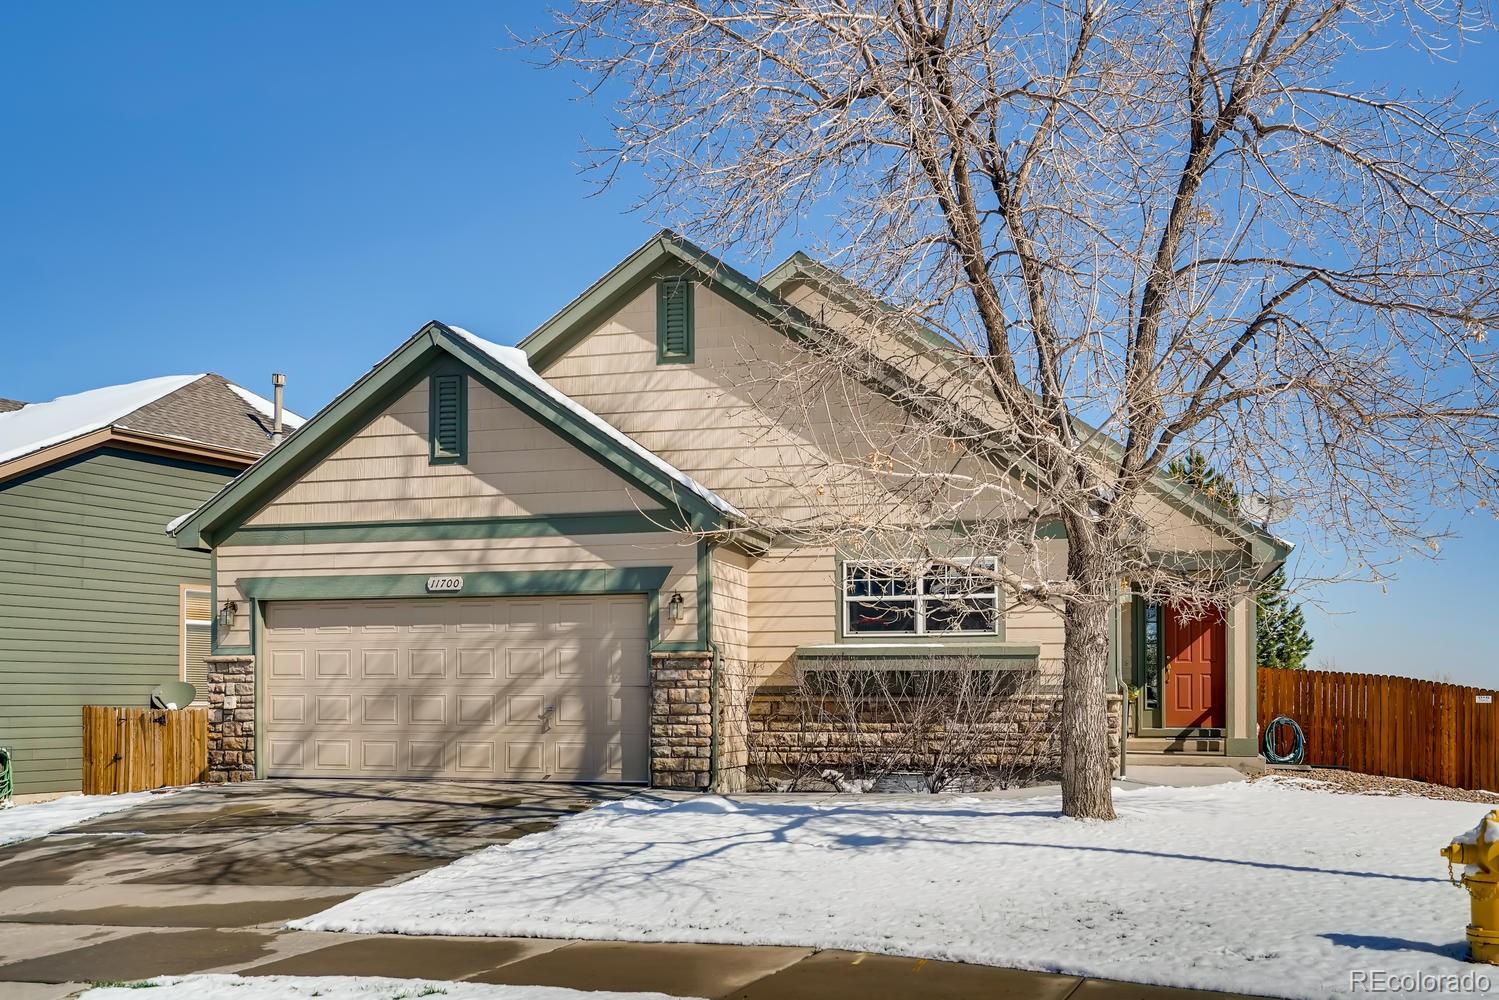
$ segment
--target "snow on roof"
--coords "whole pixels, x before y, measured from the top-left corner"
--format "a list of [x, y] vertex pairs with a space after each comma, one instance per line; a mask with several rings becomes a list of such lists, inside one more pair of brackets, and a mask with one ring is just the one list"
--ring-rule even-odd
[[62, 397], [46, 402], [31, 403], [18, 410], [0, 413], [0, 462], [5, 462], [106, 427], [127, 415], [201, 378], [203, 374], [167, 376], [100, 388]]
[[[226, 381], [227, 387], [263, 416], [270, 418], [274, 418], [274, 406], [272, 402], [247, 389], [234, 383]], [[287, 427], [293, 429], [299, 427], [305, 422], [304, 418], [287, 409], [283, 408], [283, 424]]]
[[690, 477], [640, 445], [597, 415], [558, 390], [532, 369], [525, 353], [518, 348], [500, 345], [485, 340], [460, 327], [445, 324], [449, 329], [495, 361], [524, 380], [557, 404], [564, 407], [629, 451], [722, 512], [741, 519], [745, 516], [741, 511]]

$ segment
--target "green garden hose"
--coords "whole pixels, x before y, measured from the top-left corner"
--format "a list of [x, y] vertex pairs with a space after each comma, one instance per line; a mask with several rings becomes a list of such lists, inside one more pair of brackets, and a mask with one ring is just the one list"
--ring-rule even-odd
[[5, 808], [12, 805], [13, 781], [11, 752], [9, 748], [0, 746], [0, 808]]
[[[1303, 763], [1306, 745], [1305, 736], [1299, 724], [1292, 718], [1283, 715], [1275, 717], [1266, 728], [1264, 734], [1264, 755], [1267, 762], [1274, 764], [1289, 764], [1298, 765]], [[1292, 736], [1292, 743], [1290, 751], [1284, 755], [1277, 752], [1278, 733], [1283, 728], [1289, 728]]]

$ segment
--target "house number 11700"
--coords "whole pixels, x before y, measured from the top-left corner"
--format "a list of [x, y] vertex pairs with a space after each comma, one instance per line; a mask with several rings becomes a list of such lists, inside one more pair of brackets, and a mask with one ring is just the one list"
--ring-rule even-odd
[[462, 590], [464, 580], [463, 576], [431, 576], [427, 578], [426, 588], [428, 592], [454, 592]]

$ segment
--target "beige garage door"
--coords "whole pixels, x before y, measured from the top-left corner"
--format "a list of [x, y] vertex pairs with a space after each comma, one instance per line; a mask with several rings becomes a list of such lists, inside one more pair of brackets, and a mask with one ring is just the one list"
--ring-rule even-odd
[[581, 598], [278, 602], [267, 605], [265, 751], [271, 776], [432, 777], [640, 782], [648, 779], [648, 681], [645, 601], [639, 596]]

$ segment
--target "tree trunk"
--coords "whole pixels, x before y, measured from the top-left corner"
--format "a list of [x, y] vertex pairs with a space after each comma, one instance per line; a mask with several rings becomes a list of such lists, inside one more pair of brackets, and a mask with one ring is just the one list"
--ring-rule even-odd
[[1107, 695], [1110, 603], [1114, 587], [1112, 575], [1100, 571], [1098, 559], [1090, 557], [1094, 547], [1088, 525], [1069, 532], [1069, 575], [1082, 591], [1081, 596], [1067, 601], [1063, 611], [1064, 636], [1063, 702], [1061, 728], [1063, 814], [1080, 818], [1115, 819], [1112, 796], [1113, 757], [1109, 749]]

